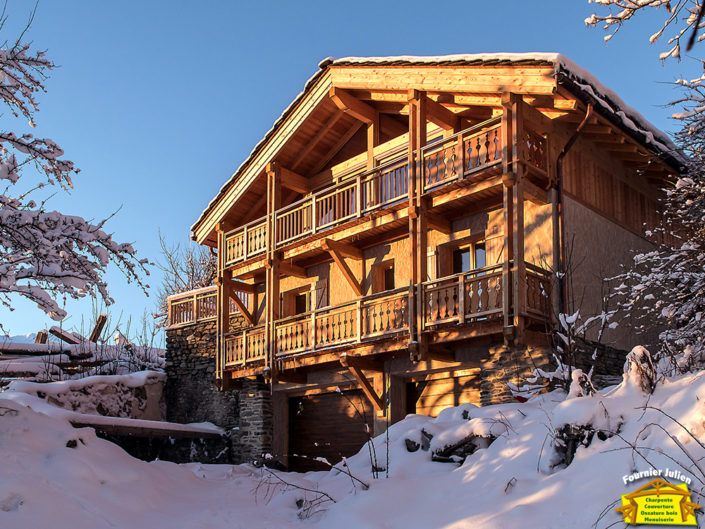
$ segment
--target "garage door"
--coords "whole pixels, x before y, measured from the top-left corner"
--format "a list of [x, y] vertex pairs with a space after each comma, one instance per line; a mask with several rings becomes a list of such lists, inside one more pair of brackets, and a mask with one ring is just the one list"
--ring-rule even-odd
[[368, 439], [366, 423], [372, 432], [373, 409], [361, 390], [352, 390], [339, 393], [330, 393], [300, 397], [289, 398], [289, 417], [290, 421], [289, 436], [289, 468], [296, 471], [325, 470], [328, 466], [316, 461], [315, 457], [324, 457], [332, 464], [336, 464], [344, 457], [348, 457], [358, 452]]
[[414, 413], [436, 417], [444, 408], [470, 403], [480, 405], [480, 379], [478, 375], [473, 375], [450, 378], [443, 378], [425, 381], [407, 383], [407, 413]]

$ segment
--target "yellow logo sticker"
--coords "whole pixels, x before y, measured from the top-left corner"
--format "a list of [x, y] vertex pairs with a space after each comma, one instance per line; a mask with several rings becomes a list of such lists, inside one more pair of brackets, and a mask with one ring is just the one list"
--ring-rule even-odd
[[679, 525], [697, 525], [694, 511], [702, 506], [690, 502], [691, 496], [686, 483], [674, 485], [660, 478], [656, 478], [632, 493], [621, 496], [622, 506], [614, 510], [622, 514], [624, 523], [630, 524]]

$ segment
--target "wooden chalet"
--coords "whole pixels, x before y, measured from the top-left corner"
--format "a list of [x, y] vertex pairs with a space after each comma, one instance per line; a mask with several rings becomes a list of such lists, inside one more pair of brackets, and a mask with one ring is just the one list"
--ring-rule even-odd
[[[572, 305], [571, 293], [580, 290], [585, 311], [599, 306], [599, 291], [591, 282], [597, 273], [608, 273], [629, 260], [629, 250], [648, 248], [642, 225], [655, 222], [660, 186], [681, 164], [668, 139], [582, 69], [558, 54], [490, 54], [435, 57], [350, 58], [326, 61], [191, 228], [194, 240], [218, 250], [218, 286], [171, 298], [169, 318], [173, 328], [215, 318], [217, 322], [217, 382], [225, 389], [235, 388], [242, 379], [259, 376], [271, 383], [274, 413], [274, 452], [287, 464], [287, 454], [323, 455], [332, 459], [356, 451], [368, 437], [360, 423], [367, 422], [375, 433], [409, 413], [437, 414], [443, 407], [467, 403], [487, 404], [507, 399], [506, 382], [524, 375], [547, 358], [547, 333], [554, 315]], [[583, 268], [570, 271], [574, 291], [552, 277], [551, 270], [566, 270], [568, 245]], [[613, 343], [626, 348], [629, 337], [613, 334]]]

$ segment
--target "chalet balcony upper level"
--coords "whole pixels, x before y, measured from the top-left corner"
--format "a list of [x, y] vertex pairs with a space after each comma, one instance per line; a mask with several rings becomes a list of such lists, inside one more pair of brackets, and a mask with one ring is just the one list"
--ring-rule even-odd
[[[293, 246], [302, 247], [313, 239], [324, 237], [367, 218], [404, 207], [409, 197], [409, 162], [407, 153], [397, 151], [397, 155], [390, 154], [388, 161], [370, 171], [358, 169], [341, 176], [336, 184], [312, 193], [297, 201], [275, 211], [272, 225], [275, 231], [272, 244], [276, 250], [284, 250]], [[491, 169], [499, 172], [503, 158], [503, 150], [500, 118], [494, 118], [448, 137], [435, 139], [422, 149], [420, 155], [414, 154], [418, 164], [420, 193], [427, 196], [442, 193], [450, 186], [460, 186], [483, 179]], [[268, 220], [266, 216], [224, 233], [225, 268], [239, 267], [248, 262], [265, 258], [268, 238]], [[545, 174], [546, 166], [545, 138], [535, 134], [524, 143], [526, 159]]]

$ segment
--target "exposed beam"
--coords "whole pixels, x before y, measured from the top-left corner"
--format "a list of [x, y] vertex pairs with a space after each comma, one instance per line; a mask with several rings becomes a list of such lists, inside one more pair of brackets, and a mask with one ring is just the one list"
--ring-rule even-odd
[[433, 123], [446, 130], [452, 130], [456, 132], [460, 130], [460, 117], [439, 103], [427, 97], [426, 102], [426, 111], [427, 119]]
[[283, 275], [288, 275], [304, 279], [308, 277], [306, 270], [303, 267], [295, 265], [285, 261], [281, 261], [279, 265], [280, 273]]
[[277, 375], [277, 382], [303, 384], [307, 384], [307, 374], [300, 372], [279, 372]]
[[424, 212], [425, 217], [427, 222], [430, 227], [436, 230], [448, 235], [452, 232], [452, 228], [451, 221], [431, 212]]
[[281, 167], [281, 185], [286, 188], [305, 195], [311, 191], [310, 181], [305, 177], [287, 168]]
[[246, 283], [242, 281], [235, 279], [229, 279], [232, 291], [243, 292], [251, 294], [256, 293], [256, 288], [254, 284]]
[[340, 363], [351, 372], [358, 382], [363, 392], [372, 403], [375, 409], [379, 412], [385, 413], [385, 407], [383, 403], [382, 397], [378, 395], [374, 388], [360, 367], [354, 363], [350, 364], [344, 357], [346, 356], [341, 354]]
[[330, 241], [326, 239], [323, 241], [322, 248], [329, 252], [333, 260], [339, 267], [343, 275], [357, 296], [359, 297], [363, 296], [363, 291], [359, 282], [346, 262], [344, 257], [337, 249], [336, 245], [331, 246], [325, 243]]
[[357, 121], [326, 154], [322, 157], [317, 165], [312, 169], [311, 174], [315, 174], [319, 173], [352, 138], [364, 124], [361, 122]]
[[547, 190], [542, 189], [532, 182], [525, 178], [522, 183], [523, 187], [523, 191], [526, 198], [532, 202], [539, 205], [543, 205], [547, 204], [548, 198], [548, 194]]
[[344, 256], [357, 260], [363, 259], [363, 252], [358, 248], [348, 243], [325, 238], [321, 243], [321, 247], [326, 251], [335, 251]]
[[345, 114], [341, 111], [337, 110], [309, 141], [307, 141], [306, 146], [302, 149], [294, 160], [291, 165], [292, 170], [296, 170], [299, 165], [310, 152], [320, 141], [323, 138], [327, 135], [332, 128], [340, 119]]
[[46, 344], [48, 339], [48, 332], [45, 330], [39, 330], [37, 334], [35, 340], [35, 344]]
[[446, 363], [456, 363], [455, 354], [452, 350], [442, 346], [437, 345], [427, 348], [425, 355], [425, 360], [434, 360]]
[[249, 311], [241, 299], [236, 295], [232, 295], [230, 298], [238, 308], [240, 312], [250, 325], [254, 326], [256, 323], [253, 316]]
[[456, 104], [472, 106], [480, 106], [501, 107], [501, 95], [497, 94], [458, 94], [460, 95], [455, 95], [454, 100]]
[[241, 224], [245, 224], [257, 218], [264, 216], [265, 215], [259, 211], [266, 206], [267, 197], [266, 193], [262, 193], [259, 199], [249, 209], [249, 214], [243, 217]]
[[379, 112], [369, 105], [357, 99], [347, 91], [332, 87], [329, 92], [329, 96], [334, 104], [342, 111], [354, 117], [360, 121], [367, 124], [375, 123], [378, 119]]
[[381, 132], [393, 138], [404, 134], [408, 132], [408, 122], [406, 121], [402, 123], [392, 115], [380, 115], [380, 126]]
[[340, 361], [343, 366], [346, 367], [353, 365], [361, 369], [378, 372], [384, 372], [384, 361], [374, 357], [349, 354], [350, 353], [342, 353], [340, 356]]
[[596, 145], [606, 150], [617, 152], [637, 152], [640, 150], [637, 146], [630, 143], [614, 142], [602, 142], [596, 142]]

